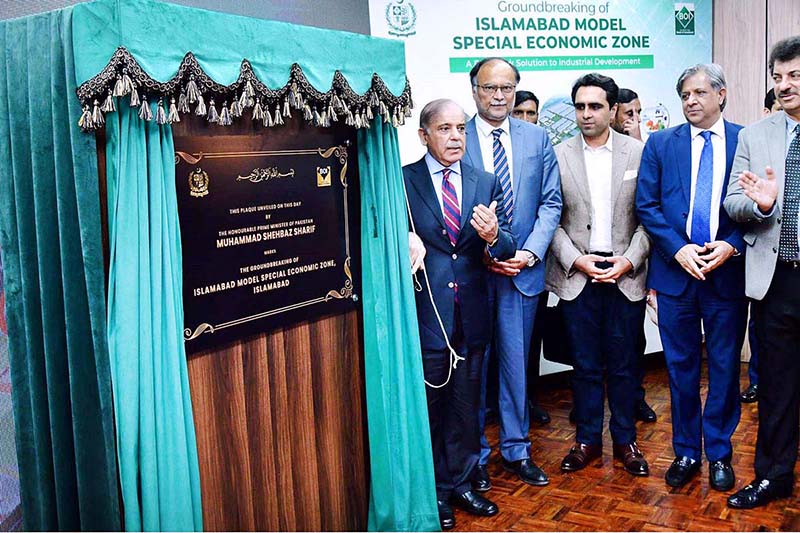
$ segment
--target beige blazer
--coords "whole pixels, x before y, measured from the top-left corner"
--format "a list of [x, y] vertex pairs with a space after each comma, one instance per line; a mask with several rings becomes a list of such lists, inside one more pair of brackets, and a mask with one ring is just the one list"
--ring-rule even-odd
[[[546, 287], [560, 298], [569, 301], [575, 299], [581, 292], [589, 279], [587, 275], [572, 268], [575, 261], [579, 256], [590, 253], [589, 245], [593, 213], [591, 197], [584, 160], [582, 139], [580, 134], [554, 147], [560, 168], [563, 206], [560, 223], [555, 232], [548, 254], [546, 273]], [[612, 131], [612, 241], [614, 255], [622, 255], [630, 260], [634, 268], [616, 282], [620, 290], [630, 301], [641, 301], [646, 295], [647, 259], [650, 252], [650, 239], [637, 219], [635, 205], [636, 187], [643, 144], [639, 141]]]
[[[746, 277], [746, 296], [758, 300], [763, 299], [769, 289], [774, 273], [778, 256], [781, 217], [785, 182], [786, 136], [786, 114], [781, 110], [741, 130], [732, 168], [728, 191], [723, 205], [728, 214], [734, 221], [745, 224], [743, 238], [747, 245], [745, 253]], [[771, 217], [761, 220], [756, 217], [753, 210], [754, 202], [745, 195], [738, 183], [738, 178], [743, 170], [750, 170], [765, 179], [765, 166], [771, 166], [774, 170], [779, 189], [775, 208]]]

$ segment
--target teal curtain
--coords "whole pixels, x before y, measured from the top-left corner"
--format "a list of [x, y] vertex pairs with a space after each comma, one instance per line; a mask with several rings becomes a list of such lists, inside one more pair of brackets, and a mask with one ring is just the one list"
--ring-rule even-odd
[[119, 112], [107, 115], [106, 134], [110, 258], [108, 306], [108, 334], [112, 373], [119, 452], [120, 482], [124, 507], [125, 528], [129, 531], [202, 531], [202, 515], [199, 470], [186, 358], [183, 342], [182, 271], [181, 244], [176, 200], [174, 150], [171, 127], [141, 120], [126, 101], [119, 100]]
[[371, 485], [368, 526], [371, 531], [412, 531], [439, 530], [425, 389], [408, 250], [408, 228], [396, 129], [376, 119], [369, 130], [358, 130], [362, 217], [361, 240], [362, 245], [363, 319], [366, 392], [371, 474]]
[[81, 111], [75, 97], [76, 85], [71, 31], [72, 11], [68, 10], [0, 23], [0, 242], [2, 246], [10, 361], [24, 525], [26, 530], [118, 530], [120, 526], [108, 352], [106, 340], [104, 278], [95, 137], [79, 132], [75, 120]]

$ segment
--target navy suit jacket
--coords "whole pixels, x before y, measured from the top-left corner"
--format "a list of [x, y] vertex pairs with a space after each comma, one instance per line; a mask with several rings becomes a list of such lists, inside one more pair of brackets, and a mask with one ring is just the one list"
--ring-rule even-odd
[[[457, 243], [452, 245], [447, 234], [441, 209], [425, 159], [403, 167], [404, 180], [415, 230], [426, 247], [425, 268], [433, 297], [448, 335], [454, 334], [454, 289], [449, 285], [457, 282], [461, 317], [466, 345], [470, 347], [484, 346], [489, 342], [491, 334], [491, 322], [488, 318], [488, 300], [487, 271], [482, 261], [486, 242], [480, 238], [469, 222], [472, 216], [473, 207], [479, 204], [487, 206], [494, 200], [500, 204], [502, 190], [495, 176], [461, 162], [462, 179], [461, 226]], [[446, 344], [431, 304], [424, 276], [421, 270], [417, 276], [422, 286], [422, 291], [415, 291], [421, 344], [423, 351], [438, 351], [446, 349]], [[499, 227], [498, 241], [491, 251], [496, 259], [507, 259], [515, 254], [515, 246], [505, 214], [497, 211]]]
[[[680, 296], [693, 278], [680, 266], [674, 257], [678, 250], [691, 242], [685, 231], [690, 207], [691, 185], [691, 149], [690, 124], [684, 124], [654, 133], [648, 138], [642, 156], [639, 173], [636, 203], [639, 220], [652, 239], [654, 250], [650, 261], [647, 285], [658, 292], [673, 296]], [[706, 275], [706, 280], [712, 284], [721, 298], [739, 298], [744, 296], [744, 262], [741, 257], [735, 256], [728, 259], [723, 265]], [[740, 252], [744, 253], [745, 247], [741, 229], [728, 215], [724, 208], [720, 207], [718, 228], [715, 240], [724, 240]], [[741, 126], [725, 121], [726, 169], [720, 204], [724, 201]]]
[[[525, 268], [512, 279], [518, 291], [528, 296], [534, 296], [542, 292], [545, 286], [545, 256], [560, 220], [562, 204], [560, 173], [554, 150], [544, 129], [536, 125], [509, 117], [509, 125], [512, 148], [512, 185], [514, 193], [514, 206], [511, 230], [518, 249], [526, 249], [535, 254], [541, 261], [532, 268]], [[473, 167], [494, 173], [494, 168], [485, 170], [474, 116], [466, 125], [467, 140], [464, 160]]]

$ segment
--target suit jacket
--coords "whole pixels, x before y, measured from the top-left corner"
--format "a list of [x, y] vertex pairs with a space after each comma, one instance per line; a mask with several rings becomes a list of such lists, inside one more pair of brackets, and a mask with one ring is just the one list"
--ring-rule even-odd
[[[582, 135], [578, 135], [558, 145], [555, 150], [561, 172], [561, 184], [563, 205], [560, 223], [555, 232], [547, 263], [546, 287], [560, 298], [569, 301], [575, 299], [582, 291], [589, 279], [585, 273], [573, 269], [573, 264], [578, 257], [591, 251], [589, 246], [593, 213], [592, 199], [585, 165]], [[635, 209], [636, 184], [643, 143], [610, 130], [612, 138], [612, 214], [612, 243], [614, 255], [622, 255], [631, 261], [633, 269], [617, 280], [618, 289], [631, 301], [641, 301], [646, 295], [647, 258], [650, 252], [650, 239], [639, 222]]]
[[[778, 256], [781, 217], [785, 182], [786, 136], [786, 114], [782, 111], [773, 114], [745, 128], [741, 131], [733, 165], [727, 195], [724, 201], [724, 208], [733, 220], [744, 224], [744, 240], [746, 244], [746, 295], [759, 301], [766, 295], [773, 277]], [[753, 210], [754, 202], [745, 195], [738, 183], [738, 178], [742, 171], [749, 170], [765, 179], [765, 166], [771, 166], [775, 173], [779, 188], [776, 205], [771, 217], [760, 219], [756, 217]]]
[[[513, 221], [511, 229], [518, 249], [525, 249], [534, 253], [541, 261], [532, 268], [525, 268], [512, 279], [518, 291], [528, 296], [533, 296], [544, 291], [545, 255], [560, 217], [561, 209], [561, 194], [558, 164], [551, 144], [545, 130], [538, 126], [509, 117], [509, 125], [512, 148], [512, 182], [514, 197]], [[485, 170], [474, 116], [466, 125], [467, 140], [464, 160], [471, 166], [494, 173], [493, 167]]]
[[[647, 286], [671, 296], [679, 296], [684, 292], [693, 278], [680, 266], [674, 257], [678, 250], [691, 242], [685, 231], [690, 206], [691, 186], [691, 149], [690, 124], [684, 124], [654, 133], [648, 139], [642, 155], [637, 190], [637, 213], [642, 224], [651, 237], [655, 252], [651, 255]], [[705, 279], [713, 285], [718, 295], [723, 298], [744, 298], [744, 258], [735, 256], [728, 259], [724, 264], [708, 274]], [[744, 243], [740, 226], [721, 208], [719, 212], [719, 223], [715, 240], [727, 241], [739, 252], [744, 252]], [[721, 204], [725, 197], [724, 193], [730, 180], [733, 159], [741, 126], [725, 121], [726, 167]]]
[[[415, 162], [402, 168], [410, 208], [416, 232], [426, 246], [425, 268], [433, 297], [448, 335], [453, 334], [455, 304], [453, 284], [457, 281], [461, 318], [466, 344], [470, 347], [485, 345], [489, 342], [491, 334], [491, 321], [487, 319], [488, 300], [487, 271], [482, 261], [486, 242], [480, 238], [469, 222], [474, 206], [481, 204], [488, 206], [494, 199], [500, 203], [503, 192], [495, 175], [471, 167], [462, 161], [461, 227], [455, 247], [450, 243], [442, 213], [425, 159]], [[422, 351], [439, 351], [447, 348], [430, 300], [424, 274], [417, 275], [423, 290], [415, 292]], [[492, 249], [492, 254], [498, 259], [507, 259], [515, 254], [515, 246], [505, 214], [498, 211], [499, 234], [498, 241]]]

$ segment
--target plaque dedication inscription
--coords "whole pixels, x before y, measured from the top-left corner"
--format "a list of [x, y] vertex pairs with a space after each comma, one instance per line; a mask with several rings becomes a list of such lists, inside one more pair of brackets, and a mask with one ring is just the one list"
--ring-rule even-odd
[[[327, 314], [347, 311], [354, 308], [358, 299], [354, 277], [353, 255], [361, 252], [353, 247], [350, 234], [359, 228], [354, 224], [350, 180], [358, 159], [350, 139], [337, 144], [297, 148], [242, 150], [246, 137], [181, 137], [175, 136], [176, 181], [183, 252], [184, 337], [187, 355], [220, 346], [242, 338]], [[312, 140], [332, 141], [330, 136], [313, 136]], [[303, 144], [308, 146], [309, 137], [305, 134]], [[268, 144], [255, 138], [256, 144]]]

